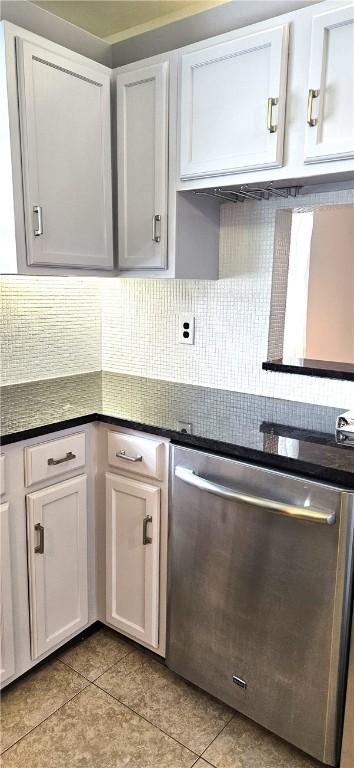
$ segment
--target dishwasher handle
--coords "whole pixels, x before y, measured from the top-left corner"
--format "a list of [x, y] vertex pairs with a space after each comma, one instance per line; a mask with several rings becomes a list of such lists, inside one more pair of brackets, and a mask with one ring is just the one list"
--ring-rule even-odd
[[239, 501], [243, 503], [267, 509], [275, 513], [302, 520], [333, 525], [336, 520], [336, 516], [335, 512], [328, 512], [308, 506], [302, 507], [258, 496], [251, 495], [237, 491], [197, 475], [193, 470], [177, 465], [175, 468], [175, 476], [184, 482], [199, 489], [229, 500]]

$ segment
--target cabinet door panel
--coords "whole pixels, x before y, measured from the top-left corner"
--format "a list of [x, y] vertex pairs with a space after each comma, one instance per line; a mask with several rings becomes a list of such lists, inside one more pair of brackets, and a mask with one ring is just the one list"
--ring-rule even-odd
[[[106, 530], [107, 584], [107, 620], [123, 632], [154, 647], [158, 647], [159, 553], [160, 502], [160, 489], [142, 482], [111, 474], [106, 474], [106, 503], [107, 507]], [[144, 545], [144, 522], [147, 518], [151, 518], [145, 525], [145, 532], [149, 540]]]
[[314, 16], [312, 26], [311, 52], [308, 87], [310, 100], [312, 98], [307, 117], [305, 156], [305, 162], [315, 162], [354, 157], [354, 4]]
[[86, 497], [86, 476], [81, 476], [55, 485], [27, 496], [28, 543], [32, 654], [32, 658], [36, 658], [68, 637], [87, 623], [88, 616], [87, 569], [87, 520]]
[[[121, 270], [134, 269], [163, 269], [166, 265], [167, 241], [167, 139], [168, 117], [168, 62], [158, 64], [117, 75], [117, 106], [118, 158], [118, 212], [119, 266]], [[153, 222], [155, 215], [161, 219]]]
[[14, 636], [13, 615], [12, 592], [11, 559], [10, 547], [9, 524], [9, 503], [0, 504], [1, 526], [1, 572], [0, 576], [1, 582], [0, 631], [1, 660], [0, 665], [0, 683], [4, 682], [15, 673], [14, 645]]
[[[113, 268], [110, 127], [110, 74], [78, 64], [22, 40], [17, 40], [19, 91], [27, 248], [27, 260], [30, 265], [40, 265], [108, 269]], [[42, 235], [34, 233], [42, 228]]]
[[[283, 26], [246, 36], [241, 36], [230, 42], [220, 44], [182, 56], [181, 73], [181, 109], [180, 120], [181, 142], [181, 178], [226, 174], [257, 168], [279, 166], [282, 162], [288, 39], [288, 26]], [[279, 101], [272, 108], [270, 116], [272, 124], [267, 128], [269, 98]]]

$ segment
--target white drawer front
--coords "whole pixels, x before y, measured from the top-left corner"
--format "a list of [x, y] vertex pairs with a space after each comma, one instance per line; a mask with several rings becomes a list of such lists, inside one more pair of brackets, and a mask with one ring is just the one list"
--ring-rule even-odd
[[160, 442], [143, 437], [114, 432], [108, 432], [108, 460], [109, 464], [123, 470], [142, 475], [161, 479], [163, 471], [163, 456], [164, 444]]
[[6, 484], [5, 463], [5, 455], [1, 455], [0, 458], [0, 495], [4, 495], [6, 492]]
[[85, 433], [80, 433], [47, 442], [25, 449], [25, 477], [27, 486], [55, 477], [64, 473], [81, 467], [85, 465]]

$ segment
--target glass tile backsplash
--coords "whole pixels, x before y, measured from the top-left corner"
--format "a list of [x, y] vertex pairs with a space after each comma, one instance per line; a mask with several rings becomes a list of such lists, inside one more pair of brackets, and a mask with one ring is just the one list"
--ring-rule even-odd
[[[348, 408], [354, 405], [354, 384], [350, 382], [322, 379], [265, 371], [261, 367], [267, 356], [275, 216], [279, 207], [300, 206], [301, 197], [289, 203], [289, 199], [223, 205], [221, 211], [220, 256], [220, 279], [216, 281], [110, 278], [2, 277], [1, 349], [2, 383], [9, 384], [99, 370], [104, 370], [305, 402]], [[195, 318], [195, 345], [178, 344], [177, 331], [179, 313], [191, 312]], [[304, 204], [349, 202], [353, 197], [352, 190], [303, 197]]]
[[2, 384], [10, 384], [87, 372], [101, 369], [101, 317], [99, 287], [95, 278], [28, 277], [14, 276], [1, 278], [1, 362]]

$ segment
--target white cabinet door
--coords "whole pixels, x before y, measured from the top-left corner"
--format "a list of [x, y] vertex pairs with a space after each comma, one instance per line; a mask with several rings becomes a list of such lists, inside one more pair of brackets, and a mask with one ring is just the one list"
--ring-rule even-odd
[[110, 97], [110, 70], [78, 63], [17, 38], [17, 48], [24, 198], [28, 265], [77, 267], [95, 269], [111, 269], [113, 264], [112, 226]]
[[86, 476], [80, 476], [54, 485], [48, 488], [27, 495], [29, 590], [30, 602], [32, 658], [36, 658], [70, 636], [88, 622], [87, 561], [87, 519], [86, 496]]
[[354, 5], [350, 4], [325, 13], [314, 15], [312, 25], [311, 51], [308, 86], [308, 104], [305, 149], [305, 162], [327, 161], [354, 157]]
[[287, 68], [288, 26], [284, 25], [245, 36], [240, 34], [230, 41], [182, 55], [181, 60], [180, 140], [180, 156], [181, 178], [186, 178], [219, 175], [260, 168], [280, 166], [282, 162]]
[[0, 649], [1, 653], [0, 670], [0, 682], [3, 683], [14, 674], [15, 670], [14, 649], [14, 633], [13, 614], [12, 591], [11, 557], [10, 548], [9, 525], [9, 503], [0, 504], [1, 526], [1, 594], [0, 617]]
[[119, 265], [120, 270], [135, 269], [162, 269], [166, 266], [167, 256], [167, 213], [168, 121], [168, 79], [169, 65], [167, 61], [159, 64], [147, 66], [117, 75], [117, 111], [118, 167], [118, 219]]
[[154, 647], [158, 647], [159, 587], [159, 539], [160, 517], [160, 488], [142, 482], [111, 474], [106, 474], [106, 560], [107, 564], [106, 599], [107, 621], [121, 631]]

